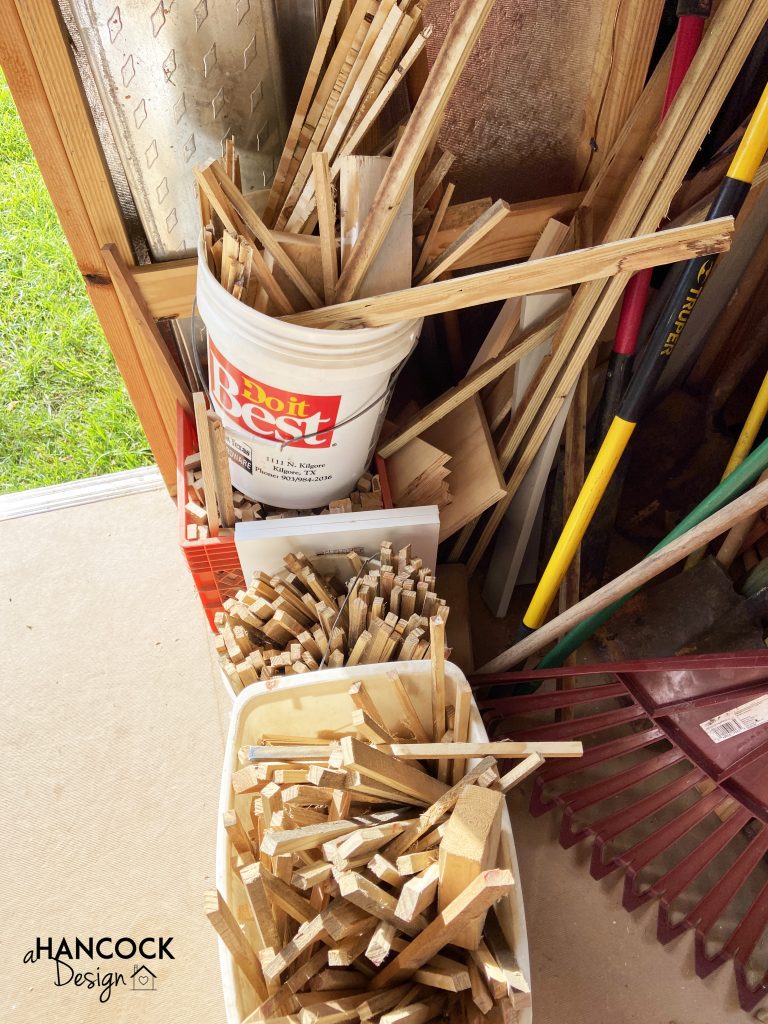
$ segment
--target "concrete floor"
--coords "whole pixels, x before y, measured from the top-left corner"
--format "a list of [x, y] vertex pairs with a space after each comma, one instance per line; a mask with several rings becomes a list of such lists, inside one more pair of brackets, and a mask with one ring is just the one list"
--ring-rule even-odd
[[[214, 933], [202, 914], [202, 892], [212, 884], [219, 775], [229, 707], [213, 668], [204, 618], [175, 540], [175, 510], [162, 490], [1, 522], [0, 686], [6, 711], [0, 753], [4, 797], [2, 943], [0, 975], [0, 1019], [15, 1023], [54, 1019], [60, 1024], [140, 1021], [147, 1024], [219, 1024], [224, 1020]], [[732, 969], [726, 965], [704, 982], [694, 977], [690, 939], [684, 936], [665, 950], [654, 940], [655, 910], [649, 906], [631, 917], [620, 908], [621, 879], [592, 882], [586, 869], [587, 846], [564, 851], [554, 841], [555, 818], [530, 819], [519, 793], [512, 805], [533, 962], [534, 1012], [536, 1024], [734, 1024], [748, 1019], [736, 1006]], [[100, 1004], [103, 988], [56, 987], [53, 963], [24, 963], [24, 955], [39, 939], [172, 936], [173, 960], [149, 961], [156, 974], [155, 991], [131, 991], [129, 978], [136, 958], [115, 962], [129, 981]], [[97, 966], [81, 959], [80, 972]]]

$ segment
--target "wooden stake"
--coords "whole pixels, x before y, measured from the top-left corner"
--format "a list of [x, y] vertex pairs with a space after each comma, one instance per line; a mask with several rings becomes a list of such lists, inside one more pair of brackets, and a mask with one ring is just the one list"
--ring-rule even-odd
[[328, 154], [323, 152], [313, 154], [312, 161], [319, 229], [325, 298], [326, 304], [334, 303], [336, 286], [338, 279], [338, 259], [335, 228], [336, 220], [336, 213], [332, 190]]
[[354, 297], [384, 240], [429, 143], [436, 131], [445, 109], [482, 28], [494, 4], [494, 0], [463, 0], [450, 26], [442, 47], [414, 109], [357, 243], [352, 258], [342, 272], [337, 292], [338, 300], [344, 302]]

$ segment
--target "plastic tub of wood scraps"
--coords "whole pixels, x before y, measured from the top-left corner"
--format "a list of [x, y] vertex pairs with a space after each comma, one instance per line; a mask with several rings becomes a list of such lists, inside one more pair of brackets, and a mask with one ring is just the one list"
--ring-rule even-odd
[[[333, 669], [292, 677], [279, 677], [269, 681], [273, 688], [268, 690], [263, 682], [251, 684], [240, 693], [233, 706], [223, 768], [217, 834], [216, 869], [217, 888], [235, 914], [249, 903], [236, 869], [237, 855], [222, 824], [224, 813], [234, 808], [244, 822], [249, 821], [249, 795], [234, 796], [231, 774], [239, 768], [238, 751], [244, 745], [257, 744], [263, 735], [307, 737], [327, 736], [336, 732], [349, 733], [353, 706], [347, 691], [354, 681], [364, 681], [389, 729], [396, 731], [400, 715], [386, 672], [393, 668], [392, 664]], [[514, 890], [496, 905], [495, 914], [525, 982], [530, 986], [530, 963], [519, 869], [507, 806], [503, 808], [501, 848], [497, 864], [512, 871], [515, 881]], [[220, 966], [227, 1024], [242, 1024], [257, 1007], [257, 997], [224, 944], [219, 938]], [[423, 723], [431, 721], [431, 665], [427, 660], [398, 663], [396, 668]], [[445, 665], [446, 703], [455, 705], [457, 687], [467, 683], [462, 672], [450, 662]], [[473, 700], [471, 707], [469, 741], [488, 742], [487, 733]], [[532, 1010], [529, 1004], [518, 1010], [518, 1024], [532, 1024]], [[468, 761], [467, 769], [477, 762]]]

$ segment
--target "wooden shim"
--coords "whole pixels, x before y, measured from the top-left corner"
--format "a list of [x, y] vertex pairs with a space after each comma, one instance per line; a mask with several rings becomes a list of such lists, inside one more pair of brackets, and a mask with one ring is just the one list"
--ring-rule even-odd
[[416, 769], [401, 763], [394, 757], [373, 748], [368, 747], [351, 737], [344, 737], [340, 743], [345, 766], [353, 768], [390, 787], [398, 790], [405, 794], [428, 802], [436, 800], [448, 790], [446, 785]]
[[563, 613], [552, 619], [529, 637], [508, 649], [480, 669], [481, 673], [506, 671], [538, 651], [588, 617], [626, 596], [700, 547], [707, 544], [739, 522], [768, 505], [768, 479], [710, 516], [656, 553], [650, 555], [638, 564]]
[[416, 278], [416, 284], [427, 284], [437, 280], [440, 276], [453, 268], [460, 258], [507, 217], [509, 212], [509, 205], [502, 200], [498, 200], [491, 208], [483, 214], [471, 225], [448, 247], [430, 263], [426, 267], [421, 275]]
[[375, 202], [364, 224], [352, 257], [342, 272], [337, 293], [340, 301], [347, 301], [355, 296], [386, 237], [408, 188], [431, 139], [438, 127], [445, 109], [482, 28], [494, 4], [494, 0], [463, 0], [448, 30], [446, 37], [398, 145], [387, 173], [377, 193]]
[[[526, 294], [542, 292], [583, 282], [599, 280], [651, 267], [689, 259], [699, 255], [728, 251], [733, 233], [733, 217], [724, 217], [715, 220], [607, 243], [584, 250], [579, 250], [511, 267], [506, 267], [370, 298], [364, 298], [321, 309], [287, 316], [287, 321], [310, 327], [373, 327]], [[337, 300], [343, 294], [337, 290]]]
[[194, 392], [193, 399], [194, 413], [200, 453], [209, 532], [212, 537], [218, 536], [219, 530], [219, 513], [217, 500], [215, 459], [209, 431], [206, 401], [202, 392]]
[[319, 234], [321, 242], [321, 257], [326, 305], [333, 303], [338, 275], [338, 270], [335, 227], [336, 213], [331, 184], [329, 163], [327, 152], [313, 153], [312, 161], [318, 219]]
[[[504, 803], [503, 794], [498, 791], [469, 786], [461, 794], [453, 811], [439, 849], [439, 876], [438, 909], [442, 911], [467, 888], [476, 877], [496, 864], [501, 831], [501, 820]], [[453, 936], [452, 943], [466, 949], [476, 949], [480, 942], [485, 918], [482, 914]]]
[[261, 967], [257, 955], [246, 939], [234, 915], [218, 890], [211, 890], [205, 894], [204, 908], [206, 915], [224, 943], [233, 959], [255, 991], [259, 1001], [265, 1001], [268, 995]]
[[461, 407], [453, 410], [425, 431], [422, 439], [445, 451], [450, 457], [450, 502], [441, 510], [439, 540], [443, 541], [498, 501], [505, 493], [505, 481], [500, 468], [492, 437], [479, 396], [473, 394]]
[[490, 870], [482, 873], [450, 904], [401, 952], [378, 974], [369, 983], [371, 988], [380, 989], [409, 977], [445, 946], [453, 941], [471, 921], [485, 913], [490, 906], [510, 892], [514, 884], [512, 873], [506, 870]]
[[409, 923], [414, 921], [416, 917], [424, 912], [434, 900], [437, 890], [439, 874], [439, 868], [437, 863], [432, 863], [424, 871], [405, 882], [400, 892], [395, 911], [397, 917]]
[[512, 769], [501, 777], [499, 785], [503, 794], [507, 793], [540, 767], [545, 762], [545, 758], [538, 752], [528, 756]]
[[[466, 758], [486, 758], [511, 759], [527, 757], [535, 753], [539, 753], [546, 757], [582, 757], [584, 748], [580, 741], [556, 741], [528, 742], [498, 741], [483, 743], [468, 743], [394, 744], [375, 748], [400, 760], [437, 760], [454, 755]], [[491, 671], [485, 667], [481, 671]], [[493, 671], [501, 671], [504, 669], [493, 669]]]

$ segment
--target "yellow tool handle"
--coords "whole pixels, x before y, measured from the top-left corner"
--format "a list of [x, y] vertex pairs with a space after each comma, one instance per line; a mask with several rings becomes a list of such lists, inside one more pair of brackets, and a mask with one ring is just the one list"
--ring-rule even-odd
[[756, 108], [750, 120], [744, 135], [727, 172], [727, 177], [745, 182], [752, 182], [759, 166], [768, 148], [768, 85], [766, 85]]
[[612, 423], [570, 514], [529, 605], [522, 623], [529, 631], [539, 628], [543, 623], [569, 566], [572, 561], [597, 507], [637, 424], [615, 416]]

